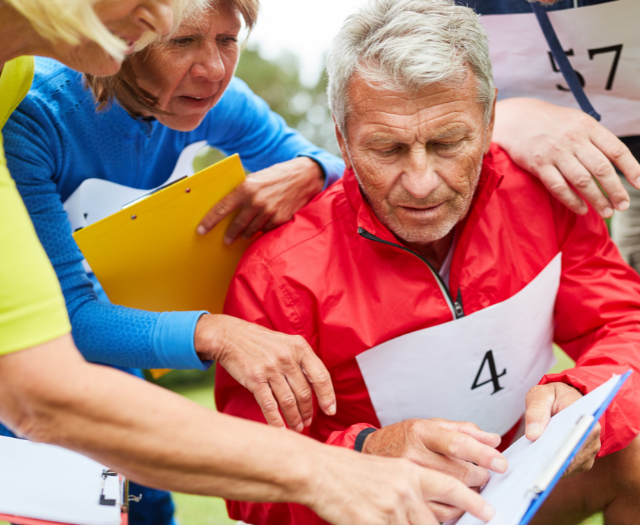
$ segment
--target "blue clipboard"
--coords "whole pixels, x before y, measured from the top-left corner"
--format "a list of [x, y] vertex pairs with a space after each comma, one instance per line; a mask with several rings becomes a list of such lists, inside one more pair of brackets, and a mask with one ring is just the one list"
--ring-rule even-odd
[[526, 513], [520, 522], [520, 525], [527, 525], [549, 495], [579, 451], [585, 442], [587, 438], [608, 407], [632, 372], [630, 369], [624, 375], [620, 376], [618, 383], [603, 403], [594, 414], [594, 418], [591, 424], [587, 428], [567, 459], [564, 462], [544, 491], [538, 494], [531, 504]]

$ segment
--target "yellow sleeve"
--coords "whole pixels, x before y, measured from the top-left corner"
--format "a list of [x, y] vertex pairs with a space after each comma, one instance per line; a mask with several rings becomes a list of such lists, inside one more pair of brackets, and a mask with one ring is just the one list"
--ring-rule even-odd
[[34, 346], [54, 339], [68, 333], [71, 329], [63, 296], [56, 276], [47, 256], [38, 239], [28, 214], [7, 168], [0, 133], [0, 355]]

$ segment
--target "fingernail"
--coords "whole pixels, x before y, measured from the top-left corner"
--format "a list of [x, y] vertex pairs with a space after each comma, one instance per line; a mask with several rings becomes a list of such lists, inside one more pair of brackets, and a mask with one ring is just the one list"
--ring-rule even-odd
[[491, 505], [487, 503], [485, 503], [482, 513], [482, 517], [485, 521], [489, 521], [494, 515], [494, 511]]
[[304, 429], [304, 425], [301, 421], [295, 428], [295, 431], [299, 433]]
[[305, 427], [309, 427], [310, 426], [312, 422], [312, 418], [310, 417], [303, 422], [303, 426]]
[[335, 403], [328, 407], [327, 411], [328, 415], [332, 416], [336, 414], [336, 405]]
[[613, 212], [613, 209], [609, 207], [608, 207], [603, 210], [602, 215], [604, 218], [608, 218], [612, 216]]
[[228, 245], [232, 244], [233, 240], [227, 237], [224, 238], [224, 243]]
[[541, 428], [539, 423], [530, 423], [526, 428], [526, 435], [529, 439], [534, 438], [534, 439], [538, 437]]
[[629, 207], [630, 205], [629, 201], [623, 201], [618, 204], [618, 211], [622, 212], [626, 211]]
[[495, 472], [502, 473], [506, 472], [508, 465], [507, 461], [503, 458], [494, 458], [491, 462], [490, 469]]
[[197, 233], [200, 235], [204, 235], [206, 232], [206, 228], [204, 226], [200, 225], [197, 229]]

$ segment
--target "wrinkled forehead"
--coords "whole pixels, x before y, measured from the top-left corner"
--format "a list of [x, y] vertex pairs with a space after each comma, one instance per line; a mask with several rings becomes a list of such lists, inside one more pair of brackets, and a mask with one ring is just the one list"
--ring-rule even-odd
[[475, 75], [469, 74], [461, 81], [435, 83], [418, 90], [401, 90], [372, 85], [358, 76], [354, 77], [350, 83], [348, 92], [349, 108], [346, 124], [349, 137], [355, 140], [379, 143], [396, 140], [398, 136], [414, 136], [416, 140], [427, 139], [448, 138], [456, 134], [472, 133], [483, 126], [484, 106], [478, 99]]

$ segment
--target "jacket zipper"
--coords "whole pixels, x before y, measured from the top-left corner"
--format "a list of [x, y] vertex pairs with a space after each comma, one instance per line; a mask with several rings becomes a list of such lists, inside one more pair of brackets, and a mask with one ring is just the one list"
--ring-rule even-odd
[[450, 291], [439, 274], [426, 259], [417, 253], [401, 245], [386, 241], [375, 236], [362, 228], [358, 227], [358, 231], [359, 235], [369, 240], [398, 248], [411, 254], [417, 257], [426, 264], [429, 269], [436, 280], [447, 303], [452, 313], [454, 320], [464, 317], [464, 311], [460, 300], [454, 300], [451, 295]]

